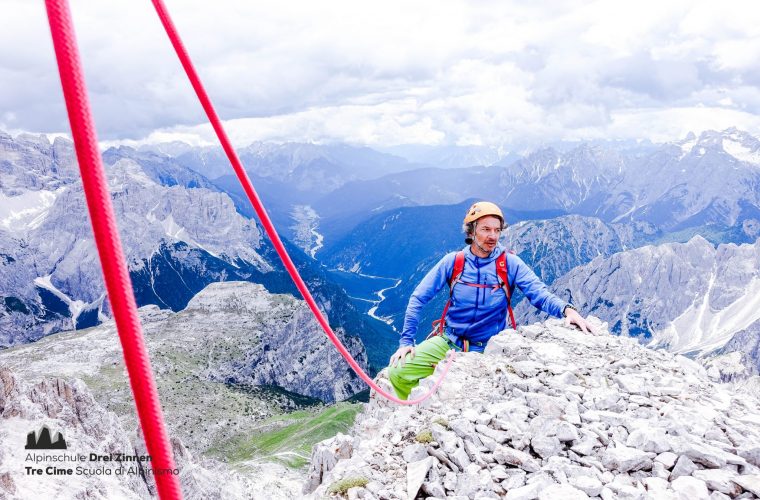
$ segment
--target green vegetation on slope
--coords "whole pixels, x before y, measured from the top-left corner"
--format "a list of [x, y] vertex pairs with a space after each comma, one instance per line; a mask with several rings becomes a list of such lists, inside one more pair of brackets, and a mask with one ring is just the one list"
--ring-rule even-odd
[[308, 463], [313, 445], [340, 432], [346, 433], [352, 425], [362, 405], [342, 402], [334, 405], [298, 411], [291, 413], [272, 417], [265, 421], [259, 429], [251, 434], [228, 441], [208, 451], [212, 454], [224, 458], [233, 463], [259, 459], [279, 462], [291, 467], [303, 467]]

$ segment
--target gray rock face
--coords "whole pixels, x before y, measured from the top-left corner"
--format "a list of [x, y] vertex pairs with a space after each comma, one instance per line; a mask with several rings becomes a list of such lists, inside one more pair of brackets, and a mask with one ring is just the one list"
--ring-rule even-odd
[[[77, 180], [78, 174], [72, 142], [59, 137], [51, 144], [45, 135], [35, 136], [23, 134], [15, 138], [0, 132], [0, 347], [49, 331], [57, 331], [71, 327], [71, 320], [52, 308], [45, 310], [34, 292], [34, 279], [39, 276], [37, 270], [38, 262], [26, 236], [27, 232], [39, 226], [58, 196]], [[46, 323], [46, 327], [38, 326], [40, 322]]]
[[[585, 314], [592, 313], [609, 322], [613, 333], [639, 337], [642, 342], [650, 341], [652, 346], [708, 358], [717, 354], [725, 356], [712, 362], [712, 375], [721, 380], [756, 374], [760, 363], [756, 332], [760, 323], [760, 242], [739, 245], [727, 244], [714, 247], [703, 238], [696, 236], [687, 243], [649, 246], [618, 253], [608, 258], [600, 257], [588, 264], [574, 269], [553, 283], [551, 287], [559, 296], [568, 298]], [[523, 323], [535, 320], [541, 314], [529, 305], [520, 303], [515, 312]], [[733, 357], [724, 357], [731, 352], [739, 352]]]
[[0, 185], [0, 193], [11, 198], [28, 192], [53, 191], [72, 182], [78, 178], [75, 154], [72, 141], [62, 138], [56, 138], [51, 144], [45, 135], [36, 136], [28, 134], [22, 134], [14, 138], [0, 131], [0, 177], [3, 181]]
[[519, 222], [509, 227], [505, 234], [503, 243], [528, 263], [544, 282], [551, 283], [557, 278], [565, 274], [578, 265], [587, 263], [600, 256], [606, 257], [629, 248], [637, 246], [636, 241], [649, 229], [644, 225], [636, 232], [633, 224], [619, 225], [608, 224], [597, 218], [577, 215], [570, 215], [546, 220]]
[[[30, 164], [48, 175], [39, 174], [48, 182], [38, 185], [4, 174], [3, 178], [27, 183], [11, 192], [13, 198], [3, 199], [10, 207], [10, 224], [0, 228], [0, 294], [4, 303], [0, 304], [0, 347], [33, 341], [57, 331], [73, 329], [86, 320], [91, 325], [107, 318], [110, 314], [82, 187], [72, 158], [60, 152], [60, 160], [50, 151], [34, 151], [37, 155], [17, 153], [11, 158], [13, 168], [22, 170]], [[263, 273], [272, 269], [260, 254], [262, 245], [261, 234], [255, 223], [238, 214], [231, 199], [227, 195], [193, 181], [194, 190], [182, 185], [164, 185], [156, 171], [129, 158], [121, 158], [106, 169], [110, 191], [126, 259], [133, 279], [144, 274], [151, 295], [159, 287], [153, 283], [167, 281], [151, 262], [161, 259], [161, 246], [181, 245], [224, 263], [232, 270], [244, 264]], [[188, 254], [184, 267], [210, 275], [214, 270], [204, 268], [204, 261]], [[183, 287], [183, 269], [172, 269], [170, 263], [167, 270], [179, 275], [174, 279]], [[172, 174], [181, 177], [181, 169], [176, 166]], [[25, 144], [10, 141], [17, 149]], [[56, 167], [56, 161], [64, 162], [66, 167]], [[156, 304], [166, 306], [157, 295]], [[191, 273], [185, 273], [184, 280], [191, 280]]]
[[[177, 315], [192, 317], [194, 322], [210, 329], [212, 325], [227, 324], [234, 328], [234, 322], [243, 320], [246, 328], [253, 328], [251, 349], [240, 358], [231, 359], [215, 367], [208, 366], [209, 376], [214, 380], [251, 385], [275, 385], [294, 392], [330, 402], [343, 400], [362, 390], [364, 385], [353, 372], [347, 369], [345, 362], [329, 341], [306, 304], [287, 295], [270, 294], [262, 286], [245, 282], [225, 282], [212, 284], [191, 300], [186, 309]], [[362, 343], [357, 337], [348, 337], [342, 329], [337, 329], [336, 334], [363, 369], [367, 370], [367, 356]], [[224, 335], [241, 338], [228, 332]]]
[[[465, 498], [706, 498], [721, 495], [753, 497], [758, 468], [742, 456], [753, 457], [751, 450], [760, 445], [759, 399], [728, 384], [715, 383], [697, 363], [664, 351], [649, 350], [630, 338], [610, 336], [606, 325], [591, 317], [600, 335], [587, 335], [564, 327], [556, 320], [524, 327], [518, 333], [506, 331], [492, 339], [484, 354], [459, 353], [446, 379], [435, 395], [417, 407], [401, 407], [374, 397], [354, 424], [351, 456], [336, 460], [330, 471], [321, 470], [321, 481], [309, 498], [321, 498], [332, 484], [344, 478], [362, 476], [370, 482], [355, 494], [361, 499], [406, 498], [407, 464], [418, 437], [433, 437], [426, 449], [431, 465], [422, 483], [424, 494]], [[413, 398], [426, 392], [442, 373], [440, 368], [411, 393]]]

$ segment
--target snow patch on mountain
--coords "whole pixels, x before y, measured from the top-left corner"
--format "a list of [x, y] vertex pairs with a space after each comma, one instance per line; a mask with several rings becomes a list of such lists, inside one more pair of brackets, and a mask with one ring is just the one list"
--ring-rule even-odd
[[682, 159], [689, 154], [697, 143], [697, 138], [692, 134], [691, 138], [684, 141], [679, 144], [682, 152], [678, 160]]
[[46, 276], [34, 278], [34, 284], [49, 291], [67, 305], [71, 316], [74, 330], [76, 328], [76, 321], [79, 314], [89, 304], [84, 301], [72, 299], [52, 284], [51, 279], [51, 275], [46, 275]]
[[656, 340], [652, 342], [652, 347], [664, 347], [674, 352], [683, 354], [695, 352], [700, 353], [708, 353], [723, 346], [737, 332], [743, 330], [756, 321], [760, 320], [760, 277], [756, 277], [743, 287], [743, 294], [723, 309], [715, 310], [710, 306], [709, 300], [717, 277], [712, 274], [707, 289], [700, 293], [700, 297], [665, 329], [656, 333]]
[[760, 165], [760, 149], [756, 148], [754, 149], [742, 142], [737, 141], [724, 138], [722, 142], [722, 146], [725, 151], [732, 156], [741, 161], [758, 165]]
[[41, 225], [48, 211], [58, 196], [67, 188], [61, 187], [53, 191], [47, 190], [30, 191], [26, 190], [16, 195], [10, 196], [0, 191], [0, 228], [14, 232], [23, 231], [27, 229], [35, 229]]
[[182, 241], [193, 247], [199, 248], [207, 252], [215, 257], [219, 258], [218, 254], [197, 242], [189, 233], [186, 228], [178, 224], [174, 219], [172, 213], [168, 214], [165, 219], [158, 221], [152, 213], [146, 214], [146, 219], [150, 222], [159, 222], [166, 235], [174, 241]]

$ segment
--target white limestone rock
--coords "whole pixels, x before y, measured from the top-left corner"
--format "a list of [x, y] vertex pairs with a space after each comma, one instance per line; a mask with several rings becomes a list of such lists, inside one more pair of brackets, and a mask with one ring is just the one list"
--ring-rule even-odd
[[724, 469], [707, 469], [703, 470], [697, 470], [692, 473], [692, 476], [705, 482], [705, 483], [710, 490], [715, 490], [733, 497], [738, 495], [742, 492], [742, 488], [733, 481], [739, 475], [732, 471]]
[[704, 481], [690, 476], [680, 476], [671, 483], [671, 488], [682, 497], [692, 500], [709, 500], [709, 494], [707, 486]]
[[619, 445], [615, 447], [609, 447], [602, 456], [602, 462], [605, 467], [612, 470], [616, 470], [622, 472], [626, 472], [647, 469], [651, 469], [653, 456], [650, 453], [626, 446]]
[[577, 476], [569, 479], [569, 483], [577, 489], [583, 491], [587, 496], [594, 497], [600, 495], [603, 485], [601, 481], [595, 477], [589, 476]]
[[408, 446], [403, 449], [402, 455], [404, 459], [407, 463], [417, 462], [427, 458], [428, 454], [424, 445], [417, 443]]
[[[754, 393], [713, 382], [692, 364], [664, 352], [648, 350], [632, 340], [610, 336], [590, 336], [562, 327], [552, 320], [532, 327], [538, 340], [529, 341], [517, 335], [493, 337], [494, 349], [484, 354], [460, 354], [444, 385], [456, 388], [456, 393], [441, 392], [429, 398], [430, 406], [398, 408], [371, 401], [356, 421], [358, 456], [384, 455], [390, 457], [374, 480], [380, 481], [389, 495], [405, 496], [404, 452], [422, 430], [432, 430], [433, 441], [425, 446], [434, 464], [421, 486], [423, 495], [454, 498], [537, 498], [556, 492], [609, 499], [639, 499], [654, 498], [695, 500], [712, 489], [714, 495], [752, 496], [760, 470], [751, 462], [752, 450], [760, 445], [760, 403]], [[338, 466], [331, 471], [330, 482], [345, 476]], [[671, 479], [681, 491], [671, 488]], [[325, 490], [317, 489], [315, 499]], [[432, 422], [444, 419], [447, 425]]]
[[538, 496], [538, 500], [553, 500], [561, 498], [561, 499], [574, 500], [587, 500], [590, 496], [583, 491], [568, 484], [556, 484], [548, 487], [541, 491]]
[[746, 492], [750, 492], [760, 498], [760, 475], [753, 474], [751, 475], [744, 475], [738, 476], [732, 480], [743, 488]]
[[661, 453], [656, 457], [655, 456], [655, 461], [663, 464], [666, 469], [672, 469], [675, 464], [678, 457], [676, 454], [668, 451]]
[[537, 472], [540, 468], [540, 464], [527, 453], [505, 446], [499, 446], [494, 452], [494, 457], [497, 462], [501, 464], [507, 464], [519, 467], [527, 472]]
[[427, 475], [434, 462], [434, 458], [426, 455], [426, 458], [417, 461], [409, 462], [407, 465], [407, 494], [408, 498], [415, 498]]
[[557, 455], [562, 450], [562, 446], [559, 439], [554, 436], [546, 437], [548, 436], [536, 436], [531, 441], [531, 447], [540, 457], [545, 459], [549, 457]]
[[645, 427], [637, 429], [630, 433], [626, 441], [627, 446], [636, 448], [647, 452], [662, 453], [668, 451], [672, 448], [668, 438], [664, 430], [660, 428], [652, 427]]

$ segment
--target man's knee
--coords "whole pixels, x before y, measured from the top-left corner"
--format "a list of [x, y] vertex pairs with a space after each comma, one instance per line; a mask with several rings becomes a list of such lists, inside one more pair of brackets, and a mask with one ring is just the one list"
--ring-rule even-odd
[[408, 393], [405, 386], [409, 384], [403, 377], [404, 367], [396, 366], [389, 366], [387, 372], [388, 378], [395, 391], [397, 397], [401, 399], [407, 399]]
[[395, 366], [388, 366], [388, 377], [391, 382], [396, 386], [397, 386], [399, 382], [406, 379], [405, 375], [408, 375], [408, 365], [401, 366], [400, 363]]

